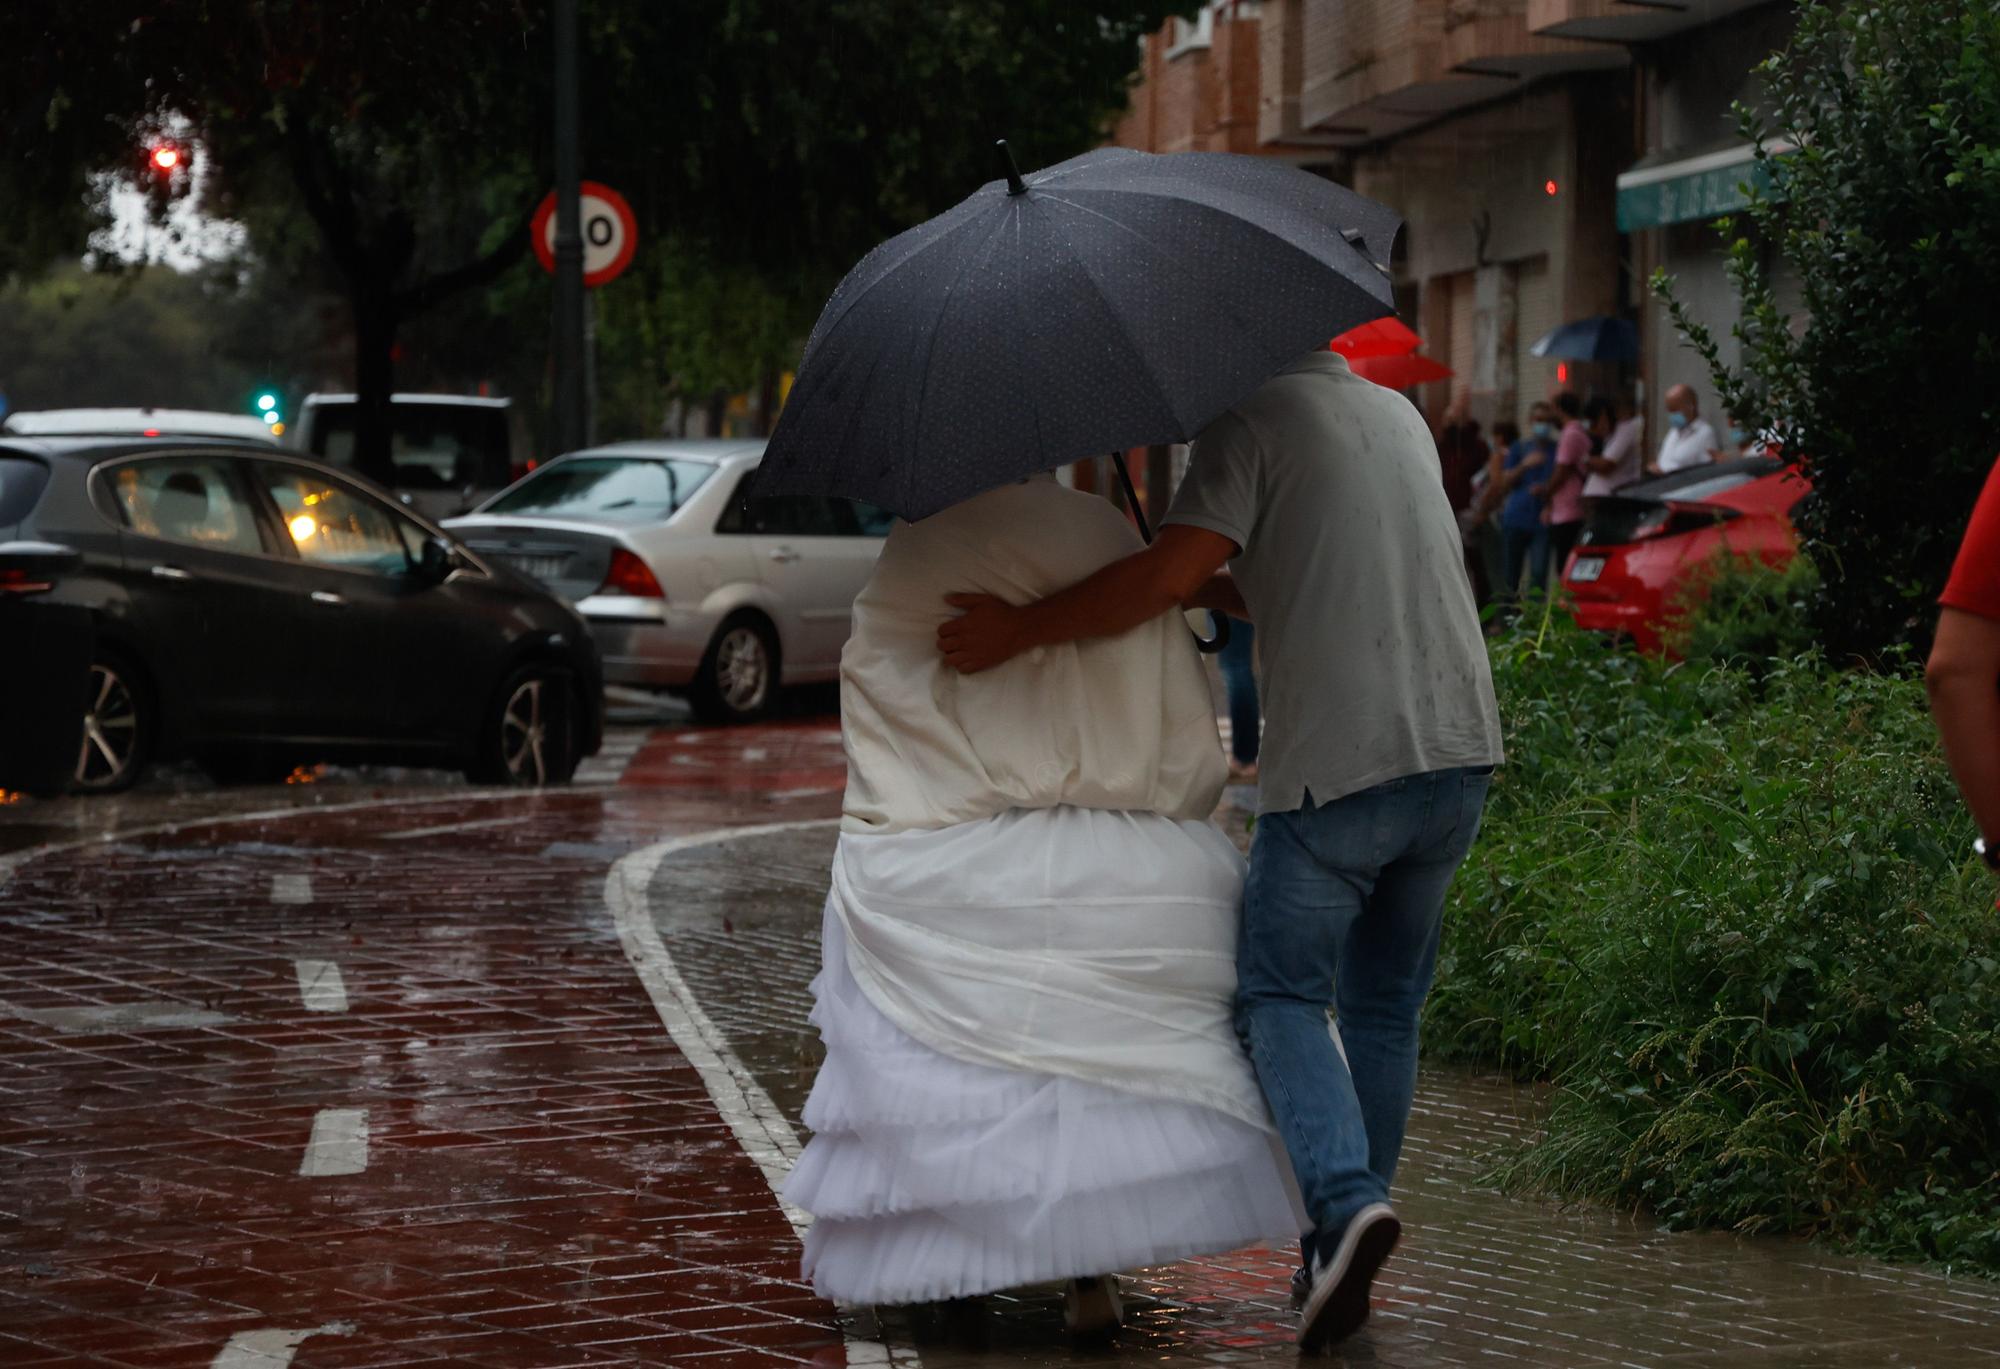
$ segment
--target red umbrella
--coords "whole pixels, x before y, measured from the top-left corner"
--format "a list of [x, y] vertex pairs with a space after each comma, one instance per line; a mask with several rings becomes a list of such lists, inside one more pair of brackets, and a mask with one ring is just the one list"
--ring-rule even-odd
[[1415, 352], [1421, 345], [1420, 337], [1394, 316], [1375, 320], [1352, 329], [1334, 338], [1328, 348], [1351, 359], [1373, 357], [1395, 357]]
[[1454, 376], [1453, 370], [1431, 358], [1413, 353], [1389, 356], [1365, 356], [1351, 361], [1350, 365], [1355, 374], [1386, 387], [1400, 390]]

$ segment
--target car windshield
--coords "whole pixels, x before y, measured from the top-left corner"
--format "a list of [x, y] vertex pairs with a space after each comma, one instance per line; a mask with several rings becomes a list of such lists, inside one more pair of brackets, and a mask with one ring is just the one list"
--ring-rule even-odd
[[[415, 490], [451, 490], [468, 484], [490, 488], [505, 483], [509, 473], [509, 442], [506, 411], [493, 406], [402, 401], [392, 405], [391, 458], [397, 487]], [[358, 407], [351, 401], [316, 402], [311, 444], [313, 453], [332, 464], [353, 469]]]
[[1699, 502], [1749, 483], [1762, 473], [1739, 470], [1717, 475], [1709, 479], [1675, 487], [1662, 493], [1659, 497], [1679, 502]]
[[577, 457], [546, 466], [484, 507], [481, 512], [586, 517], [624, 522], [659, 522], [673, 516], [714, 472], [715, 466], [703, 461], [645, 457]]

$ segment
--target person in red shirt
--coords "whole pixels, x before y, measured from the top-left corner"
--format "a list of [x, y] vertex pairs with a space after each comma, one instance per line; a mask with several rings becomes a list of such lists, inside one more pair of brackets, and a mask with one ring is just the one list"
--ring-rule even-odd
[[1982, 835], [1979, 850], [1989, 867], [2000, 873], [2000, 462], [1996, 462], [1974, 511], [1941, 602], [1943, 607], [1925, 675], [1934, 717], [1952, 773]]

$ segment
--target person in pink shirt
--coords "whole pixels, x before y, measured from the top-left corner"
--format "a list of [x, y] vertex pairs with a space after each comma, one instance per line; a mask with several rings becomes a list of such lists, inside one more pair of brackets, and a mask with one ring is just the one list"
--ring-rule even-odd
[[1574, 392], [1565, 389], [1553, 400], [1564, 421], [1557, 443], [1554, 474], [1545, 488], [1544, 518], [1548, 531], [1550, 569], [1558, 580], [1582, 530], [1584, 516], [1583, 489], [1593, 445], [1591, 427], [1585, 424], [1583, 405]]

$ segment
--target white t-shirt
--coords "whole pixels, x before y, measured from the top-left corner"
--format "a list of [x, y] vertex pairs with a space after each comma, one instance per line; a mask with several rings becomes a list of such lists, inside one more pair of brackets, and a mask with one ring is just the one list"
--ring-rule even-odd
[[1617, 463], [1609, 474], [1590, 474], [1581, 493], [1587, 498], [1600, 497], [1636, 480], [1640, 475], [1640, 446], [1643, 430], [1643, 419], [1636, 416], [1620, 421], [1604, 446], [1603, 457]]
[[1355, 376], [1340, 353], [1314, 352], [1297, 361], [1214, 421], [1196, 438], [1188, 474], [1163, 522], [1203, 528], [1229, 538], [1240, 549], [1230, 567], [1255, 621], [1267, 725], [1261, 762], [1260, 811], [1284, 812], [1337, 799], [1392, 779], [1449, 768], [1493, 765], [1502, 761], [1502, 741], [1485, 640], [1464, 567], [1457, 523], [1439, 476], [1435, 444], [1416, 409], [1400, 394]]
[[1669, 429], [1662, 441], [1656, 461], [1661, 473], [1668, 473], [1709, 463], [1710, 453], [1718, 444], [1714, 431], [1706, 420], [1697, 417], [1680, 429]]

